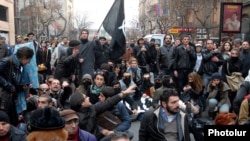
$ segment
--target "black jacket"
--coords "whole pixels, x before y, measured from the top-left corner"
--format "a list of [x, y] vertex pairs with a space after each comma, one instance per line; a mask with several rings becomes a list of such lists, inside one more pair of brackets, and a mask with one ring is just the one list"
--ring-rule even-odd
[[9, 136], [9, 141], [27, 141], [26, 137], [26, 133], [18, 129], [12, 125], [11, 124]]
[[[141, 125], [139, 131], [139, 141], [167, 141], [167, 140], [162, 132], [160, 128], [164, 128], [163, 125], [164, 124], [159, 123], [160, 106], [154, 110], [150, 110], [145, 113], [141, 122]], [[178, 129], [178, 135], [179, 141], [190, 141], [190, 138], [188, 120], [187, 115], [184, 114], [179, 112], [176, 117]]]
[[116, 95], [112, 97], [103, 102], [99, 102], [95, 104], [90, 106], [91, 107], [82, 107], [77, 111], [76, 111], [79, 117], [79, 125], [80, 129], [87, 131], [93, 134], [94, 134], [99, 140], [102, 136], [99, 129], [98, 130], [97, 121], [97, 117], [104, 112], [111, 108], [121, 100], [121, 99], [120, 95]]
[[187, 51], [185, 50], [183, 45], [182, 45], [180, 46], [179, 46], [175, 49], [174, 54], [174, 61], [173, 66], [174, 70], [192, 70], [195, 65], [197, 56], [196, 55], [196, 54], [192, 46], [191, 45], [189, 51]]
[[14, 59], [15, 55], [12, 55], [14, 56], [4, 58], [0, 60], [0, 88], [2, 88], [10, 92], [12, 88], [15, 88], [17, 92], [21, 87], [20, 88], [21, 75], [20, 66], [14, 63]]
[[[210, 75], [216, 72], [218, 72], [219, 66], [221, 66], [224, 62], [224, 60], [221, 54], [216, 52], [206, 50], [206, 51], [203, 52], [202, 68], [202, 73], [204, 73]], [[218, 57], [219, 61], [220, 62], [214, 62], [210, 59], [214, 56]]]
[[238, 90], [233, 102], [233, 108], [235, 113], [238, 114], [239, 114], [240, 106], [243, 100], [244, 100], [244, 96], [248, 95], [249, 93], [250, 95], [250, 82], [248, 81], [244, 81], [241, 85], [239, 90]]

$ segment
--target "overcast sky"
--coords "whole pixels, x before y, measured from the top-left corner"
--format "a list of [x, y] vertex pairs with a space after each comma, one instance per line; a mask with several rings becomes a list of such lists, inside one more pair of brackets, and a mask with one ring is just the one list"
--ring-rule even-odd
[[[114, 1], [115, 0], [74, 0], [74, 10], [79, 13], [83, 12], [87, 13], [90, 21], [94, 22], [94, 23], [91, 27], [91, 28], [98, 29], [112, 5]], [[124, 0], [125, 7], [125, 13], [126, 27], [131, 26], [131, 21], [135, 19], [137, 22], [138, 20], [138, 14], [139, 0]]]

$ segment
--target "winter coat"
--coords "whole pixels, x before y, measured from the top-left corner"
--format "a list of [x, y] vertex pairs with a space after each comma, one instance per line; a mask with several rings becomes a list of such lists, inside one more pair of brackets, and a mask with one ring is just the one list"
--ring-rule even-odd
[[[167, 139], [162, 131], [163, 127], [164, 129], [164, 124], [159, 122], [159, 117], [161, 113], [160, 112], [161, 108], [159, 107], [153, 110], [150, 110], [145, 113], [141, 122], [141, 125], [139, 131], [139, 141], [167, 141]], [[178, 135], [179, 141], [190, 141], [190, 137], [188, 123], [188, 119], [187, 115], [186, 115], [180, 111], [176, 116], [177, 124]]]

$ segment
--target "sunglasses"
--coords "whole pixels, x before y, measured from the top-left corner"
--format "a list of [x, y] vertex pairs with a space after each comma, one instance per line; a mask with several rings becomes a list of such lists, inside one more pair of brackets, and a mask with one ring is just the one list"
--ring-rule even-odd
[[46, 92], [44, 91], [49, 91], [51, 89], [47, 88], [40, 88], [37, 90], [41, 91]]

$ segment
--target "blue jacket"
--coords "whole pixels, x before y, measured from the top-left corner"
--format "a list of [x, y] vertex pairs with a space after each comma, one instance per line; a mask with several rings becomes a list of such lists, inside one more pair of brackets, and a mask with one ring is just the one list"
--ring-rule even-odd
[[117, 108], [113, 108], [110, 112], [115, 115], [118, 116], [122, 123], [114, 129], [117, 131], [123, 132], [127, 130], [131, 127], [131, 121], [129, 117], [129, 114], [125, 106], [122, 102], [118, 102], [120, 103], [117, 103], [116, 107], [117, 107], [119, 113], [120, 114], [116, 115], [116, 111], [114, 110]]
[[96, 137], [92, 134], [86, 131], [79, 129], [79, 141], [97, 141]]

